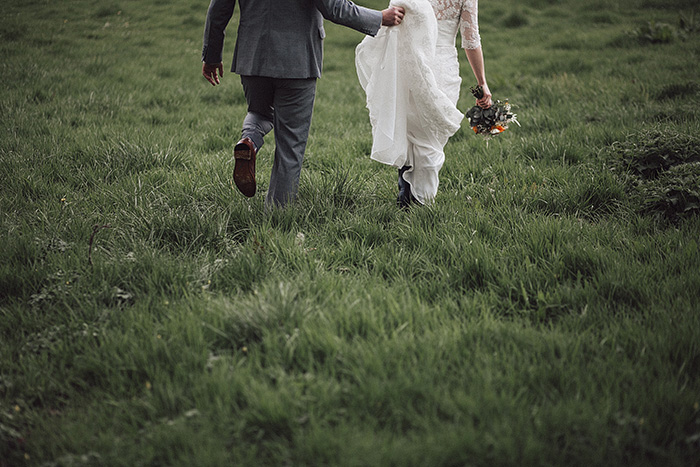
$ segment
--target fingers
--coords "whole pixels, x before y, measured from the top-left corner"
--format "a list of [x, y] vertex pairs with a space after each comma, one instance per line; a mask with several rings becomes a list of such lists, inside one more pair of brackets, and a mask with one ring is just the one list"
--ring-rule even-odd
[[480, 99], [476, 100], [476, 105], [484, 109], [486, 109], [492, 106], [492, 100], [490, 95], [486, 95], [488, 96], [485, 96]]
[[476, 105], [484, 109], [489, 109], [492, 105], [492, 95], [488, 87], [485, 83], [482, 87], [483, 92], [483, 96], [479, 99], [476, 100]]
[[217, 74], [217, 70], [216, 68], [212, 68], [209, 73], [210, 77], [209, 81], [214, 85], [216, 84], [220, 84], [219, 76]]
[[217, 83], [214, 78], [211, 74], [203, 74], [203, 75], [211, 84], [215, 86]]
[[213, 85], [217, 84], [215, 80], [216, 76], [216, 72], [212, 73], [212, 71], [205, 65], [202, 70], [202, 74], [208, 82], [209, 82]]
[[402, 22], [404, 17], [405, 11], [402, 7], [398, 7], [392, 6], [382, 11], [382, 26], [394, 26], [398, 25]]
[[210, 64], [204, 63], [202, 69], [202, 74], [208, 82], [215, 86], [215, 85], [220, 84], [219, 76], [223, 76], [223, 63], [215, 64]]
[[488, 99], [481, 99], [476, 102], [477, 103], [475, 104], [484, 109], [487, 109], [491, 107], [492, 106], [492, 102], [490, 98]]
[[396, 17], [396, 24], [400, 24], [403, 20], [404, 19], [405, 11], [402, 7], [394, 7], [394, 9]]

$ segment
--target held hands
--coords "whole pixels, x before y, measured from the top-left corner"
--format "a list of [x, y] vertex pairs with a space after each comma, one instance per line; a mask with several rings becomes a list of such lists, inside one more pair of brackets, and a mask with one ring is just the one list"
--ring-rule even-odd
[[394, 26], [399, 25], [402, 21], [404, 16], [405, 10], [401, 7], [392, 6], [382, 11], [382, 26]]
[[221, 62], [217, 64], [211, 64], [203, 63], [202, 71], [202, 75], [214, 86], [220, 83], [220, 79], [223, 75], [223, 63]]

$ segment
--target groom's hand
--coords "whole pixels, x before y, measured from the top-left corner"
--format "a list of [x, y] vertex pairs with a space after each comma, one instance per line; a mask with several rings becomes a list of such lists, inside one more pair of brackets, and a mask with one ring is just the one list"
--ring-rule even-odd
[[403, 21], [405, 11], [402, 7], [398, 7], [392, 6], [382, 11], [382, 26], [393, 26], [398, 25]]
[[203, 63], [202, 72], [203, 76], [214, 86], [220, 83], [220, 79], [223, 75], [223, 63], [221, 62], [217, 64], [211, 64]]

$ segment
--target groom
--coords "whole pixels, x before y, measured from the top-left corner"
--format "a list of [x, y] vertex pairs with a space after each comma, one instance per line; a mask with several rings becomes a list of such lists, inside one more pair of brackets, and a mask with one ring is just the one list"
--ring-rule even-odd
[[[274, 128], [276, 148], [269, 186], [265, 202], [266, 206], [283, 206], [295, 198], [312, 115], [317, 78], [321, 76], [324, 31], [323, 18], [373, 36], [377, 33], [381, 25], [390, 26], [400, 24], [404, 14], [403, 8], [391, 7], [381, 12], [358, 6], [348, 0], [239, 0], [240, 18], [231, 71], [240, 75], [249, 110], [242, 125], [242, 139], [234, 146], [234, 183], [245, 196], [252, 197], [255, 193], [255, 158], [264, 141], [264, 136]], [[219, 84], [223, 72], [222, 53], [225, 29], [233, 14], [236, 0], [211, 0], [205, 27], [202, 56], [204, 77], [213, 85]]]

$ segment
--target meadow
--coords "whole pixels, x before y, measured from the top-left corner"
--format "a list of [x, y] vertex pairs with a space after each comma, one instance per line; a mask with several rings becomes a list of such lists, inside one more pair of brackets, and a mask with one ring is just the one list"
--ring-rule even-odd
[[[370, 160], [371, 127], [354, 67], [354, 49], [364, 36], [327, 22], [326, 54], [297, 202], [286, 209], [269, 211], [262, 206], [275, 144], [270, 134], [258, 157], [257, 197], [243, 198], [232, 185], [232, 152], [247, 108], [238, 78], [227, 71], [216, 89], [201, 77], [201, 38], [208, 3], [179, 0], [10, 0], [3, 5], [0, 27], [0, 466], [217, 466], [221, 465], [462, 466], [697, 465], [700, 454], [700, 157], [700, 14], [695, 0], [507, 0], [480, 3], [480, 26], [489, 84], [495, 98], [510, 100], [521, 124], [486, 142], [465, 124], [448, 144], [435, 205], [397, 210], [395, 171]], [[475, 82], [462, 52], [462, 111], [474, 105], [467, 89]], [[229, 29], [223, 57], [228, 71], [235, 37], [235, 18]], [[359, 5], [382, 9], [386, 1], [360, 0]]]

